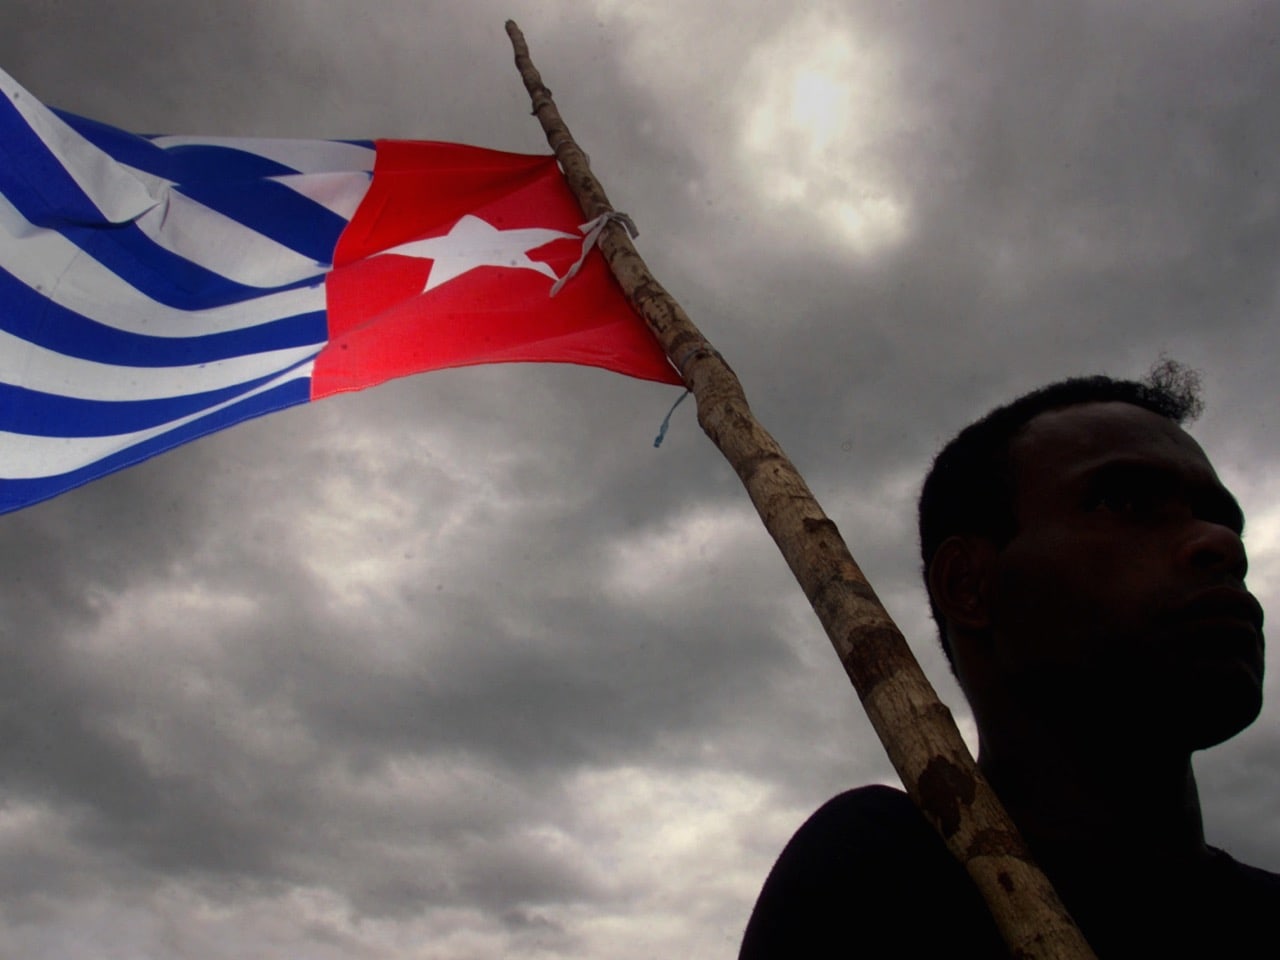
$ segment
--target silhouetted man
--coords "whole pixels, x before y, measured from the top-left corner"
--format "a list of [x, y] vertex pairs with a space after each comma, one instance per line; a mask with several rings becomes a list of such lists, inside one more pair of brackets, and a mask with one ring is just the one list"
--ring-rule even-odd
[[[1262, 610], [1244, 586], [1247, 561], [1241, 538], [1245, 518], [1197, 443], [1179, 426], [1199, 409], [1194, 377], [1167, 363], [1147, 384], [1096, 377], [1066, 380], [1024, 396], [965, 429], [937, 456], [920, 498], [920, 532], [926, 584], [945, 650], [976, 717], [981, 766], [1093, 948], [1103, 957], [1229, 957], [1274, 954], [1274, 919], [1280, 915], [1280, 876], [1247, 866], [1205, 844], [1190, 754], [1236, 735], [1256, 717], [1261, 707], [1263, 667]], [[819, 810], [788, 844], [766, 883], [745, 934], [741, 959], [870, 956], [1008, 956], [976, 890], [905, 795], [883, 786], [843, 793]]]

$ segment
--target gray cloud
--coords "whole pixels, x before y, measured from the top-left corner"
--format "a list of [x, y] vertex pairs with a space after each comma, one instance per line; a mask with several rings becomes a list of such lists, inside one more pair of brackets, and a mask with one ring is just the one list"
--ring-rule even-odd
[[[436, 372], [244, 424], [0, 521], [0, 953], [35, 958], [97, 957], [106, 941], [126, 955], [401, 958], [429, 942], [437, 956], [732, 956], [757, 888], [785, 838], [820, 800], [850, 784], [893, 778], [833, 654], [729, 470], [681, 406], [661, 451], [650, 445], [676, 391], [587, 369], [517, 366]], [[1280, 594], [1271, 359], [1277, 352], [1277, 229], [1276, 11], [1267, 3], [811, 5], [621, 5], [515, 4], [541, 69], [618, 205], [635, 215], [648, 261], [737, 369], [762, 420], [783, 441], [966, 725], [968, 718], [936, 649], [918, 581], [912, 502], [930, 456], [954, 430], [995, 403], [1053, 377], [1093, 370], [1139, 375], [1164, 351], [1204, 370], [1209, 410], [1195, 430], [1250, 513], [1254, 587], [1271, 607]], [[7, 11], [0, 64], [47, 102], [132, 129], [257, 135], [435, 137], [531, 152], [544, 150], [500, 28], [508, 10], [489, 3], [115, 3], [63, 1]], [[1210, 838], [1244, 860], [1280, 869], [1275, 679], [1268, 709], [1248, 734], [1197, 759]]]

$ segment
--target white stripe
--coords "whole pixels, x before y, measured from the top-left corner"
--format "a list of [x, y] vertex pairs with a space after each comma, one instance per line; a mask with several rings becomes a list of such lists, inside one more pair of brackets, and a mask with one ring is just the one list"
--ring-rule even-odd
[[183, 311], [151, 300], [56, 232], [33, 226], [0, 194], [0, 265], [25, 285], [63, 307], [88, 318], [123, 331], [158, 337], [194, 337], [251, 327], [277, 319], [325, 310], [325, 292], [323, 282], [307, 287], [268, 294], [239, 303], [196, 311]]
[[151, 142], [164, 149], [189, 145], [205, 145], [225, 147], [255, 154], [284, 165], [300, 173], [310, 173], [356, 171], [372, 171], [376, 150], [360, 145], [327, 140], [183, 136], [179, 135], [166, 135], [151, 138]]
[[129, 222], [157, 205], [161, 201], [147, 189], [147, 185], [124, 166], [85, 139], [19, 85], [10, 75], [0, 69], [0, 90], [13, 101], [18, 111], [79, 186], [110, 222], [117, 223]]
[[0, 431], [0, 474], [5, 479], [29, 479], [64, 474], [131, 447], [290, 381], [311, 376], [314, 362], [308, 362], [240, 396], [196, 413], [159, 426], [136, 432], [105, 437], [75, 438], [39, 437]]
[[272, 179], [317, 203], [350, 222], [368, 190], [371, 180], [370, 174], [365, 172], [343, 172], [339, 173], [318, 173], [281, 176]]
[[271, 351], [195, 365], [164, 367], [137, 367], [102, 363], [67, 356], [33, 344], [4, 331], [0, 331], [0, 382], [65, 397], [103, 401], [132, 401], [180, 397], [233, 386], [276, 373], [315, 354], [319, 348], [316, 344]]
[[266, 236], [186, 196], [176, 189], [166, 189], [163, 203], [148, 211], [135, 221], [142, 232], [160, 246], [204, 268], [236, 282], [253, 287], [272, 288], [302, 280], [322, 277], [329, 265], [302, 255]]

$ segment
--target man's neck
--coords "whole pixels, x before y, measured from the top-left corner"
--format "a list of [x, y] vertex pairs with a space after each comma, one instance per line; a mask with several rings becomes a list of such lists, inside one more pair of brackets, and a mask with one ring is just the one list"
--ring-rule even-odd
[[1046, 870], [1095, 879], [1118, 869], [1157, 873], [1195, 867], [1208, 856], [1197, 792], [1189, 754], [1154, 755], [1140, 749], [1086, 749], [1078, 745], [1048, 747], [1040, 740], [1032, 756], [1017, 750], [994, 750], [984, 742], [979, 764]]

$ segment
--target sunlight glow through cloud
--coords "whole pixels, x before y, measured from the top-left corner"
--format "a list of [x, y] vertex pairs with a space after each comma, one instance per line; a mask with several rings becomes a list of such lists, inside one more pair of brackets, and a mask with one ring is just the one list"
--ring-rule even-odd
[[911, 231], [911, 209], [903, 187], [895, 182], [888, 156], [907, 112], [901, 97], [893, 88], [894, 63], [887, 50], [869, 45], [826, 15], [810, 14], [794, 22], [750, 57], [746, 71], [750, 93], [740, 135], [744, 156], [760, 194], [792, 216], [807, 213], [835, 233], [859, 255], [868, 256], [901, 243]]

